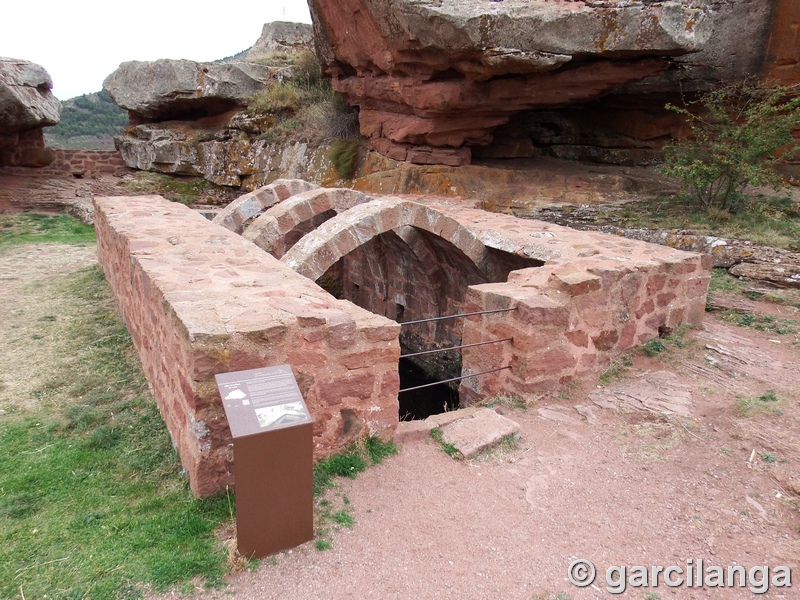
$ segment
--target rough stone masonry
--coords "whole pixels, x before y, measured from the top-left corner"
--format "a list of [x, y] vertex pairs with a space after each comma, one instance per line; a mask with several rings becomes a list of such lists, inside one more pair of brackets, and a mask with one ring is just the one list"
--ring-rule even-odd
[[[368, 434], [391, 437], [398, 423], [400, 327], [393, 319], [397, 301], [385, 302], [381, 287], [394, 286], [390, 298], [405, 297], [405, 317], [431, 316], [432, 307], [457, 306], [460, 311], [513, 309], [464, 320], [461, 342], [467, 344], [502, 338], [512, 339], [487, 351], [481, 347], [464, 350], [461, 373], [465, 375], [502, 368], [485, 376], [466, 379], [459, 390], [462, 404], [499, 393], [515, 394], [527, 400], [585, 374], [596, 373], [622, 352], [682, 324], [699, 325], [702, 321], [712, 258], [599, 233], [581, 232], [547, 223], [490, 213], [434, 197], [360, 197], [342, 201], [342, 190], [316, 190], [300, 180], [276, 182], [230, 205], [214, 224], [188, 208], [156, 196], [95, 199], [99, 258], [142, 361], [148, 379], [196, 495], [208, 495], [233, 482], [231, 437], [213, 377], [217, 373], [290, 363], [314, 420], [315, 454], [319, 459]], [[345, 261], [339, 273], [346, 279], [365, 271], [379, 253], [392, 270], [372, 269], [374, 293], [347, 299], [348, 281], [339, 301], [312, 281], [329, 265]], [[437, 282], [436, 260], [471, 268], [485, 283], [441, 287], [444, 297], [429, 306], [424, 290]], [[248, 231], [274, 220], [283, 239], [270, 239], [271, 246], [287, 250], [280, 261], [249, 240]], [[430, 267], [402, 273], [399, 269], [416, 261]]]
[[98, 257], [140, 357], [147, 378], [196, 496], [206, 496], [233, 483], [231, 436], [214, 380], [214, 374], [279, 364], [290, 363], [314, 421], [315, 457], [323, 457], [365, 434], [391, 437], [398, 421], [398, 324], [344, 300], [340, 301], [237, 234], [211, 223], [191, 209], [156, 196], [95, 198]]

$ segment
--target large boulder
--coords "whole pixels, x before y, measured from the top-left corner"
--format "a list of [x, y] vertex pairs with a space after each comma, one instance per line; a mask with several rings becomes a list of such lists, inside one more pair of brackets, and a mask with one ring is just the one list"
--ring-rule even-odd
[[60, 116], [61, 103], [51, 92], [53, 85], [52, 80], [46, 70], [40, 65], [24, 60], [0, 57], [0, 165], [29, 166], [43, 166], [52, 161], [52, 156], [44, 147], [42, 127], [58, 124]]
[[[655, 127], [641, 120], [655, 107], [663, 109], [665, 96], [759, 72], [775, 29], [774, 16], [783, 9], [787, 35], [797, 23], [797, 0], [309, 0], [319, 54], [336, 90], [360, 107], [361, 129], [379, 151], [398, 159], [412, 152], [415, 145], [455, 149], [492, 143], [495, 128], [526, 112], [581, 106], [618, 93], [626, 94], [621, 113], [633, 107], [637, 121], [620, 135], [599, 136], [602, 142], [615, 145], [639, 125], [658, 138], [675, 125], [670, 121]], [[509, 151], [530, 151], [539, 125], [535, 122], [526, 141], [506, 140]], [[551, 118], [545, 125], [545, 135], [559, 135], [558, 127]], [[784, 45], [795, 60], [799, 51], [796, 43]], [[603, 121], [596, 107], [587, 118]], [[519, 133], [519, 124], [512, 123], [513, 133]], [[643, 94], [654, 99], [649, 103], [641, 99]]]
[[245, 107], [253, 96], [263, 89], [270, 80], [283, 78], [285, 69], [244, 62], [230, 62], [222, 63], [181, 60], [161, 59], [151, 62], [133, 61], [125, 62], [104, 81], [103, 88], [121, 108], [128, 110], [133, 123], [152, 122], [181, 118], [197, 118], [222, 114], [232, 109]]
[[264, 24], [260, 37], [245, 55], [245, 60], [255, 60], [272, 56], [278, 53], [289, 53], [313, 47], [313, 29], [309, 24], [278, 21]]

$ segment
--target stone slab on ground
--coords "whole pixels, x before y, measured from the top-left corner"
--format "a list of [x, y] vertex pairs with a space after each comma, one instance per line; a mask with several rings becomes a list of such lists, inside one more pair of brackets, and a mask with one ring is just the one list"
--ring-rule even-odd
[[470, 417], [483, 408], [479, 406], [475, 406], [432, 415], [423, 420], [419, 420], [403, 421], [399, 423], [395, 435], [395, 442], [404, 443], [425, 439], [430, 437], [430, 431], [435, 428], [440, 428], [454, 421]]
[[443, 441], [454, 446], [466, 460], [477, 454], [498, 444], [509, 435], [518, 436], [520, 431], [519, 424], [487, 408], [481, 408], [468, 415], [453, 420], [441, 426]]
[[486, 407], [475, 406], [433, 415], [423, 420], [404, 421], [399, 424], [395, 434], [395, 440], [400, 443], [408, 443], [428, 438], [432, 429], [439, 428], [442, 432], [442, 440], [454, 446], [465, 458], [469, 458], [486, 449], [493, 447], [508, 435], [519, 435], [519, 424]]
[[630, 411], [634, 410], [659, 414], [674, 415], [689, 417], [692, 394], [687, 385], [681, 382], [674, 373], [663, 371], [645, 373], [634, 379], [621, 382], [598, 390], [589, 394], [589, 399], [599, 407], [613, 410]]

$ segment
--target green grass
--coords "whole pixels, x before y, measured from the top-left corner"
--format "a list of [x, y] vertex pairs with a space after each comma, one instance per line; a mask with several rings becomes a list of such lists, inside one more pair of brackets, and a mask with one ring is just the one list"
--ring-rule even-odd
[[[315, 546], [319, 552], [333, 547], [330, 524], [339, 527], [352, 528], [355, 522], [348, 497], [328, 493], [336, 487], [336, 477], [354, 478], [372, 464], [379, 464], [386, 457], [396, 454], [398, 450], [394, 442], [384, 442], [376, 437], [370, 437], [352, 444], [342, 453], [320, 461], [314, 466], [313, 477], [313, 492], [315, 500]], [[335, 501], [342, 503], [339, 509], [333, 510]]]
[[758, 244], [800, 251], [800, 204], [784, 196], [759, 196], [747, 196], [741, 209], [735, 214], [707, 211], [696, 203], [673, 196], [668, 196], [624, 205], [621, 209], [606, 208], [598, 215], [601, 220], [608, 216], [618, 226], [686, 230], [701, 235], [712, 235], [720, 237], [746, 239]]
[[604, 386], [619, 381], [625, 376], [627, 369], [634, 365], [630, 356], [626, 355], [623, 355], [615, 360], [600, 374], [598, 381], [599, 384]]
[[761, 331], [769, 331], [780, 335], [797, 334], [800, 329], [800, 322], [793, 320], [765, 315], [743, 314], [739, 312], [731, 310], [719, 312], [718, 319], [743, 327], [755, 329]]
[[226, 554], [213, 531], [231, 518], [228, 497], [195, 500], [189, 491], [167, 432], [144, 381], [128, 335], [113, 306], [113, 300], [102, 275], [95, 266], [69, 275], [57, 290], [77, 306], [82, 317], [65, 328], [49, 380], [31, 393], [38, 401], [38, 407], [7, 411], [0, 425], [0, 573], [0, 598], [51, 598], [55, 599], [141, 597], [145, 585], [159, 591], [198, 578], [215, 585], [226, 574]]
[[341, 477], [354, 478], [371, 464], [380, 464], [385, 457], [396, 454], [398, 450], [394, 442], [385, 442], [375, 437], [370, 437], [360, 442], [357, 442], [349, 446], [344, 452], [319, 461], [314, 467], [313, 478], [313, 489], [315, 497], [320, 497], [334, 485], [335, 476]]
[[486, 407], [503, 406], [520, 410], [527, 410], [528, 408], [527, 404], [520, 398], [518, 396], [505, 394], [500, 394], [486, 400], [485, 405]]
[[800, 290], [788, 289], [755, 289], [752, 282], [744, 281], [728, 274], [726, 270], [721, 268], [713, 268], [709, 288], [709, 292], [720, 292], [744, 297], [751, 300], [763, 300], [777, 304], [792, 306], [800, 308]]
[[749, 417], [761, 414], [773, 414], [779, 416], [783, 414], [779, 407], [781, 401], [776, 395], [773, 390], [769, 390], [755, 398], [744, 397], [742, 396], [738, 397], [736, 403], [738, 413], [742, 417]]
[[188, 205], [192, 205], [201, 201], [207, 193], [214, 189], [218, 189], [215, 185], [199, 177], [182, 177], [141, 171], [136, 173], [131, 177], [122, 180], [118, 185], [128, 192], [139, 194], [156, 194], [173, 201]]
[[64, 213], [47, 215], [41, 214], [14, 212], [16, 213], [0, 213], [0, 249], [30, 243], [40, 243], [49, 242], [85, 245], [94, 243], [95, 235], [94, 228]]
[[642, 349], [646, 356], [653, 357], [667, 349], [663, 341], [659, 338], [655, 338], [650, 340], [643, 345]]
[[449, 456], [453, 458], [458, 458], [462, 455], [453, 444], [445, 442], [443, 438], [443, 433], [440, 427], [435, 427], [430, 430], [430, 435], [440, 446], [443, 451]]
[[328, 155], [334, 168], [339, 176], [344, 179], [351, 179], [355, 174], [359, 166], [360, 144], [359, 140], [355, 139], [340, 138], [333, 141], [330, 147]]

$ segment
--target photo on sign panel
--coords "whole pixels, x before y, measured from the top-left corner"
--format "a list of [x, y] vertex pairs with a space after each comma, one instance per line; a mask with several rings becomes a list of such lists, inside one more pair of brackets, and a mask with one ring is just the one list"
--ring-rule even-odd
[[261, 428], [275, 426], [304, 420], [307, 418], [303, 403], [298, 401], [266, 407], [258, 408], [255, 411]]

